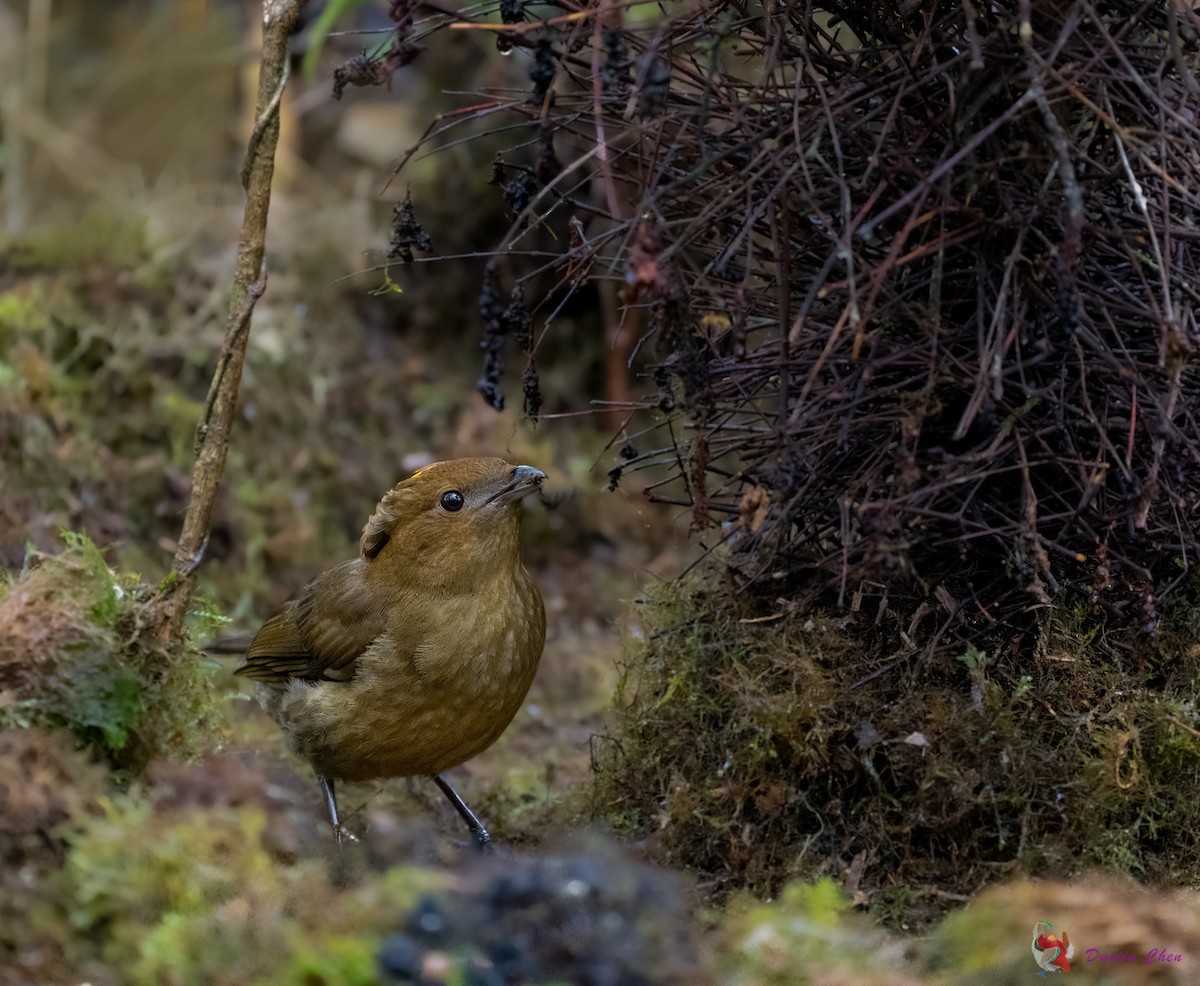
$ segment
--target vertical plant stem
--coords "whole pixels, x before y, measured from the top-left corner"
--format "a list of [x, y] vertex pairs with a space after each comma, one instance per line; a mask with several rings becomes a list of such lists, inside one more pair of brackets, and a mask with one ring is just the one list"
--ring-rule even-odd
[[212, 381], [204, 415], [196, 434], [196, 462], [193, 474], [192, 493], [175, 554], [172, 570], [160, 589], [152, 621], [162, 638], [169, 641], [180, 634], [194, 589], [196, 571], [206, 547], [215, 500], [224, 471], [254, 306], [266, 287], [264, 255], [275, 153], [279, 132], [279, 100], [287, 79], [288, 43], [302, 0], [263, 0], [263, 47], [257, 97], [256, 124], [251, 135], [241, 175], [247, 195], [231, 293], [225, 336]]

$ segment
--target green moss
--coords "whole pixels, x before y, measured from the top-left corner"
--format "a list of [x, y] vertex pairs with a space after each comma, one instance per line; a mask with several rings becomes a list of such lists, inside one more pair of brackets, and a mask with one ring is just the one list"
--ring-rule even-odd
[[[106, 802], [102, 814], [77, 821], [67, 837], [66, 861], [41, 892], [48, 906], [23, 933], [25, 942], [69, 942], [67, 959], [102, 980], [141, 986], [208, 986], [217, 982], [257, 986], [373, 986], [384, 981], [380, 966], [387, 964], [399, 980], [456, 983], [646, 982], [666, 985], [703, 982], [695, 959], [698, 950], [679, 881], [595, 840], [579, 852], [538, 857], [468, 855], [456, 866], [452, 855], [432, 866], [395, 865], [396, 845], [380, 859], [386, 840], [345, 847], [334, 862], [317, 854], [280, 855], [278, 834], [290, 830], [290, 809], [267, 797], [258, 805], [201, 807], [146, 800], [136, 792]], [[833, 888], [820, 888], [807, 908], [822, 915], [840, 906]], [[210, 779], [198, 765], [189, 776], [207, 788]]]
[[424, 895], [444, 881], [437, 873], [404, 867], [335, 884], [323, 859], [316, 857], [292, 864], [271, 851], [270, 826], [278, 823], [257, 806], [161, 809], [136, 796], [109, 801], [102, 815], [85, 821], [69, 836], [66, 861], [54, 882], [56, 907], [43, 913], [38, 922], [41, 934], [62, 937], [66, 925], [73, 959], [81, 963], [102, 963], [134, 986], [203, 986], [219, 982], [288, 986], [375, 984], [375, 959], [382, 936]]
[[334, 937], [318, 943], [302, 942], [278, 976], [271, 980], [272, 986], [377, 986], [380, 982], [378, 971], [379, 941], [354, 937]]
[[30, 291], [10, 291], [0, 294], [0, 344], [6, 343], [10, 334], [45, 331], [50, 325], [50, 314], [46, 300], [37, 289]]
[[776, 901], [764, 904], [737, 898], [731, 902], [721, 932], [721, 980], [734, 986], [793, 986], [822, 982], [887, 981], [876, 978], [891, 970], [901, 955], [895, 947], [889, 947], [884, 936], [851, 910], [851, 900], [827, 877], [810, 884], [793, 883], [786, 886]]
[[600, 751], [597, 807], [622, 830], [661, 829], [667, 836], [675, 858], [714, 872], [722, 869], [732, 882], [769, 894], [783, 882], [796, 863], [800, 847], [792, 835], [797, 817], [813, 818], [816, 807], [797, 782], [821, 770], [838, 685], [821, 671], [821, 665], [836, 661], [850, 643], [831, 620], [739, 623], [743, 613], [704, 596], [662, 595], [648, 606], [645, 644], [623, 670], [617, 697], [622, 727]]
[[41, 725], [64, 728], [117, 769], [136, 772], [157, 756], [193, 756], [215, 744], [219, 716], [210, 678], [214, 666], [196, 647], [195, 641], [210, 634], [219, 617], [201, 604], [190, 623], [188, 639], [173, 648], [163, 648], [144, 635], [140, 624], [142, 588], [135, 577], [114, 574], [89, 538], [68, 532], [64, 534], [65, 550], [57, 555], [30, 554], [23, 572], [0, 583], [0, 620], [9, 631], [0, 643], [0, 686], [10, 689], [15, 700], [0, 716], [8, 725]]
[[[978, 975], [988, 970], [1008, 967], [1015, 973], [1024, 973], [1021, 979], [1027, 979], [1034, 966], [1027, 952], [1014, 949], [1013, 937], [997, 930], [997, 915], [994, 908], [965, 909], [949, 914], [928, 939], [924, 950], [927, 966], [933, 973], [952, 973], [959, 977]], [[1012, 918], [1004, 915], [1006, 925]]]
[[[652, 838], [667, 860], [701, 871], [717, 896], [740, 887], [769, 896], [790, 880], [853, 871], [862, 898], [886, 924], [919, 926], [1000, 873], [1054, 871], [1065, 875], [1094, 864], [1155, 880], [1195, 880], [1200, 872], [1200, 736], [1197, 647], [1180, 645], [1167, 661], [1140, 647], [1125, 664], [1096, 660], [1091, 643], [1103, 630], [1102, 616], [1079, 606], [1047, 609], [1037, 650], [1028, 654], [995, 629], [953, 652], [904, 649], [887, 630], [856, 619], [793, 614], [782, 599], [769, 608], [745, 595], [680, 586], [653, 599], [646, 608], [644, 635], [624, 670], [617, 702], [620, 711], [599, 751], [594, 809], [623, 832]], [[1184, 640], [1191, 611], [1180, 605], [1181, 622], [1164, 622], [1162, 633]]]

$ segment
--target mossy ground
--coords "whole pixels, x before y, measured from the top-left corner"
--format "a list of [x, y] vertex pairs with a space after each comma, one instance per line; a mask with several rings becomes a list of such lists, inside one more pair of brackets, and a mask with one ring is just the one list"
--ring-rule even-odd
[[[428, 907], [478, 916], [510, 881], [534, 887], [503, 933], [523, 946], [504, 960], [542, 963], [521, 982], [549, 981], [567, 942], [596, 977], [615, 967], [582, 957], [592, 946], [654, 982], [952, 984], [967, 967], [979, 982], [1018, 982], [1031, 968], [1023, 914], [1035, 912], [1095, 940], [1191, 947], [1192, 898], [1172, 898], [1176, 923], [1132, 884], [1091, 884], [1135, 931], [1059, 885], [993, 892], [930, 930], [927, 947], [906, 935], [981, 887], [1021, 871], [1052, 879], [1092, 867], [1127, 871], [1156, 884], [1187, 876], [1195, 830], [1194, 611], [1181, 604], [1164, 615], [1158, 650], [1140, 649], [1121, 667], [1089, 664], [1088, 636], [1105, 630], [1085, 608], [1064, 607], [1048, 622], [1037, 654], [1021, 659], [992, 639], [947, 660], [929, 661], [917, 650], [881, 655], [878, 631], [839, 617], [756, 606], [732, 593], [660, 587], [650, 604], [627, 609], [647, 571], [681, 569], [694, 549], [661, 512], [608, 492], [589, 472], [605, 438], [588, 430], [536, 431], [445, 394], [439, 415], [405, 422], [448, 370], [412, 355], [407, 336], [352, 335], [360, 311], [328, 305], [345, 331], [309, 334], [282, 302], [289, 280], [281, 272], [247, 378], [253, 412], [242, 423], [205, 573], [204, 590], [246, 627], [353, 544], [363, 514], [413, 449], [502, 450], [552, 468], [561, 485], [584, 489], [554, 511], [530, 511], [528, 558], [548, 600], [551, 642], [529, 702], [500, 743], [454, 776], [502, 842], [534, 854], [508, 873], [483, 870], [456, 845], [458, 820], [427, 784], [348, 787], [342, 801], [360, 842], [335, 864], [313, 780], [229, 672], [190, 651], [154, 654], [137, 633], [138, 586], [164, 569], [186, 489], [186, 468], [213, 338], [188, 336], [207, 277], [191, 266], [159, 268], [150, 249], [82, 267], [8, 267], [1, 303], [0, 393], [7, 577], [1, 596], [4, 731], [0, 731], [1, 983], [384, 984], [380, 961], [418, 963], [427, 981], [464, 982], [495, 964], [495, 942], [451, 922], [443, 943], [418, 937]], [[570, 882], [565, 869], [589, 865], [606, 876], [593, 902], [620, 915], [618, 958], [602, 921], [580, 940], [533, 933]], [[693, 887], [662, 877], [613, 847], [551, 848], [596, 813], [640, 854], [699, 874]], [[414, 390], [395, 401], [394, 377], [364, 383], [361, 351], [384, 338]], [[622, 650], [626, 662], [619, 717], [604, 727]], [[326, 376], [318, 389], [302, 371], [314, 346]], [[1190, 967], [1157, 966], [1144, 974], [1185, 983]], [[599, 796], [590, 794], [589, 752], [601, 761]], [[61, 537], [62, 528], [80, 527], [106, 546]], [[352, 405], [372, 423], [355, 431], [343, 426]]]
[[1162, 885], [1189, 886], [1200, 880], [1200, 724], [1196, 717], [1200, 670], [1187, 607], [1177, 607], [1182, 619], [1161, 627], [1158, 649], [1142, 649], [1121, 665], [1095, 660], [1088, 643], [1104, 625], [1083, 607], [1048, 610], [1036, 652], [1029, 655], [994, 632], [956, 655], [912, 649], [881, 654], [878, 631], [857, 617], [791, 613], [784, 599], [767, 608], [742, 594], [713, 592], [711, 575], [703, 587], [679, 585], [648, 602], [642, 639], [626, 659], [614, 725], [598, 749], [597, 811], [625, 832], [646, 837], [657, 859], [699, 870], [717, 896], [741, 886], [769, 896], [791, 880], [833, 875], [881, 920], [892, 927], [917, 927], [990, 882], [1020, 875], [1068, 876], [1095, 866]]
[[[527, 559], [547, 598], [551, 640], [529, 702], [500, 742], [453, 777], [501, 843], [531, 855], [482, 863], [458, 846], [458, 820], [430, 786], [397, 782], [341, 792], [356, 843], [335, 860], [312, 778], [223, 663], [214, 669], [192, 648], [156, 653], [138, 633], [138, 587], [165, 572], [187, 496], [193, 437], [218, 343], [240, 198], [232, 170], [216, 164], [229, 107], [199, 94], [197, 73], [221, 75], [221, 59], [188, 60], [148, 28], [155, 59], [115, 58], [104, 111], [109, 153], [129, 154], [144, 103], [164, 101], [156, 120], [175, 128], [178, 91], [220, 124], [188, 131], [224, 185], [172, 184], [170, 135], [156, 129], [154, 175], [133, 198], [82, 196], [50, 168], [64, 215], [0, 249], [0, 610], [0, 984], [352, 986], [396, 981], [467, 983], [571, 982], [898, 983], [1022, 982], [1032, 971], [1026, 936], [1032, 918], [1064, 923], [1080, 942], [1144, 949], [1151, 940], [1200, 956], [1196, 899], [1183, 893], [1158, 901], [1129, 884], [1098, 880], [992, 889], [918, 940], [901, 930], [1018, 869], [1051, 881], [1084, 866], [1127, 870], [1148, 881], [1193, 873], [1195, 753], [1195, 610], [1164, 616], [1163, 645], [1118, 667], [1092, 667], [1086, 643], [1103, 625], [1070, 606], [1048, 623], [1040, 654], [1019, 659], [990, 639], [948, 661], [880, 652], [876, 631], [830, 616], [736, 607], [718, 593], [668, 592], [630, 616], [639, 586], [685, 567], [695, 551], [670, 512], [622, 491], [604, 493], [613, 429], [576, 417], [546, 420], [536, 431], [511, 410], [498, 416], [474, 395], [478, 265], [459, 281], [428, 265], [393, 271], [406, 293], [371, 296], [378, 275], [333, 283], [387, 243], [386, 204], [374, 201], [379, 171], [340, 163], [329, 182], [285, 160], [272, 214], [270, 284], [255, 321], [227, 477], [201, 577], [204, 596], [248, 630], [319, 570], [352, 554], [360, 526], [381, 492], [425, 457], [498, 452], [545, 467], [555, 487], [578, 492], [555, 511], [529, 511]], [[507, 222], [499, 192], [429, 158], [414, 163], [416, 209], [443, 253], [470, 253]], [[586, 295], [549, 336], [542, 385], [546, 412], [574, 412], [601, 389], [604, 347]], [[599, 797], [591, 798], [588, 755], [604, 725], [622, 649], [627, 653], [621, 712], [596, 752], [603, 766]], [[626, 844], [556, 844], [562, 833], [586, 827], [594, 806]], [[157, 82], [131, 100], [129, 81], [150, 63]], [[1165, 981], [1194, 981], [1188, 964], [1150, 970]], [[682, 877], [646, 865], [645, 856], [681, 864]], [[102, 75], [103, 58], [62, 60]], [[442, 71], [458, 88], [461, 58]], [[370, 186], [370, 203], [344, 190]]]
[[151, 590], [110, 570], [96, 546], [86, 536], [66, 533], [64, 550], [53, 556], [31, 551], [21, 572], [0, 582], [0, 698], [0, 726], [61, 728], [123, 775], [137, 775], [153, 760], [169, 757], [193, 757], [214, 747], [219, 737], [218, 724], [223, 719], [211, 681], [215, 664], [196, 646], [222, 622], [200, 601], [185, 639], [170, 648], [161, 645], [141, 626], [143, 599]]
[[[506, 961], [514, 982], [553, 982], [568, 961], [577, 982], [673, 982], [902, 984], [1021, 981], [1031, 973], [1026, 916], [1067, 925], [1081, 946], [1198, 949], [1196, 900], [1179, 894], [1164, 905], [1130, 884], [1090, 882], [994, 890], [931, 929], [924, 944], [904, 934], [987, 883], [1020, 871], [1052, 878], [1099, 866], [1162, 884], [1190, 873], [1196, 767], [1191, 610], [1166, 615], [1157, 651], [1133, 653], [1127, 665], [1091, 667], [1086, 643], [1103, 629], [1085, 609], [1061, 608], [1032, 658], [1021, 659], [990, 642], [939, 663], [914, 652], [880, 658], [876, 636], [847, 619], [756, 607], [735, 594], [663, 588], [631, 618], [620, 617], [635, 568], [679, 566], [688, 549], [676, 535], [651, 534], [631, 552], [628, 529], [652, 524], [635, 502], [586, 494], [554, 511], [530, 513], [530, 559], [550, 603], [551, 644], [530, 701], [501, 743], [455, 776], [501, 840], [533, 855], [484, 865], [455, 845], [457, 821], [433, 791], [400, 783], [345, 791], [343, 801], [361, 841], [334, 862], [313, 781], [231, 677], [187, 649], [171, 655], [142, 650], [136, 619], [139, 579], [109, 567], [125, 558], [152, 567], [175, 514], [152, 507], [170, 483], [101, 483], [135, 464], [168, 479], [188, 452], [138, 445], [136, 425], [118, 452], [107, 439], [79, 458], [55, 454], [56, 441], [86, 441], [105, 405], [85, 385], [88, 363], [73, 372], [49, 357], [19, 362], [27, 330], [7, 337], [8, 424], [37, 455], [4, 459], [9, 488], [26, 493], [22, 543], [77, 517], [99, 537], [98, 518], [120, 516], [126, 540], [102, 553], [81, 536], [24, 555], [0, 594], [5, 729], [0, 732], [0, 983], [380, 985], [390, 981], [481, 982]], [[358, 471], [299, 495], [265, 496], [251, 479], [225, 508], [224, 549], [214, 555], [207, 585], [231, 609], [265, 611], [359, 523], [317, 534], [318, 519], [342, 510], [362, 479]], [[639, 852], [701, 874], [692, 888], [606, 844], [553, 849], [557, 834], [584, 826], [594, 805]], [[589, 804], [588, 754], [616, 681], [612, 669], [623, 645], [626, 655], [620, 714], [600, 747], [600, 796]], [[461, 448], [512, 441], [512, 425], [487, 414], [459, 414]], [[522, 456], [559, 461], [564, 475], [586, 483], [587, 455], [522, 436]], [[150, 415], [179, 378], [147, 376], [123, 411]], [[282, 433], [271, 456], [300, 455], [322, 432]], [[1191, 965], [1138, 967], [1145, 981], [1188, 982]], [[422, 938], [437, 912], [443, 939]], [[144, 312], [141, 288], [124, 302]], [[1121, 968], [1107, 982], [1140, 981]], [[243, 451], [240, 469], [261, 465]]]

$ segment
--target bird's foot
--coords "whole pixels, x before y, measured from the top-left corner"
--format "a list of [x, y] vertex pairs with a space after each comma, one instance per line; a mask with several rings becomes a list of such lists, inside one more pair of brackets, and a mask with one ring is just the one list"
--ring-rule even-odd
[[443, 792], [466, 824], [478, 851], [484, 851], [489, 849], [491, 845], [491, 837], [483, 824], [465, 803], [449, 783], [439, 775], [434, 775], [432, 779]]
[[345, 843], [358, 841], [357, 837], [351, 832], [340, 824], [333, 824], [331, 827], [336, 846], [340, 847]]

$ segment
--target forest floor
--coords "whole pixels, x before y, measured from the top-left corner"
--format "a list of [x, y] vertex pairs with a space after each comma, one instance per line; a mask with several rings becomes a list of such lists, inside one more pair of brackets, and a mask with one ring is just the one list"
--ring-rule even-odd
[[[656, 869], [653, 834], [634, 845], [615, 843], [593, 801], [591, 743], [605, 728], [624, 651], [642, 632], [638, 601], [646, 590], [682, 571], [701, 549], [686, 536], [686, 517], [606, 485], [609, 435], [588, 418], [550, 418], [536, 428], [484, 406], [472, 392], [472, 311], [453, 346], [441, 348], [406, 318], [405, 298], [364, 301], [358, 289], [300, 277], [282, 253], [252, 343], [244, 403], [201, 592], [234, 621], [219, 633], [250, 630], [318, 570], [352, 553], [359, 526], [386, 487], [431, 456], [497, 452], [546, 468], [561, 505], [530, 508], [525, 555], [546, 599], [550, 632], [541, 669], [524, 707], [497, 745], [451, 775], [503, 850], [482, 864], [464, 848], [455, 815], [428, 783], [349, 785], [340, 795], [348, 826], [361, 840], [335, 856], [316, 786], [223, 657], [212, 672], [219, 736], [198, 759], [158, 758], [141, 777], [104, 773], [49, 734], [9, 728], [0, 770], [6, 856], [22, 884], [10, 903], [3, 982], [307, 983], [376, 982], [381, 947], [387, 969], [417, 962], [433, 983], [504, 958], [495, 941], [454, 916], [491, 921], [519, 946], [509, 981], [601, 981], [616, 968], [648, 982], [1003, 983], [1022, 981], [1035, 970], [1026, 937], [1037, 920], [1052, 920], [1083, 945], [1076, 957], [1098, 983], [1186, 982], [1200, 949], [1200, 911], [1188, 896], [1160, 897], [1100, 877], [995, 888], [933, 927], [881, 929], [829, 880], [791, 886], [772, 904], [737, 896], [717, 907], [687, 876]], [[155, 580], [165, 571], [186, 488], [192, 424], [217, 338], [216, 320], [203, 316], [229, 257], [160, 260], [139, 223], [96, 212], [64, 234], [52, 232], [6, 247], [0, 279], [5, 564], [15, 580], [30, 551], [59, 552], [58, 530], [81, 530], [99, 543], [111, 568]], [[586, 885], [594, 906], [564, 931], [539, 908], [558, 914], [565, 888]], [[1086, 955], [1125, 951], [1140, 960], [1106, 966]], [[421, 910], [438, 909], [437, 934], [421, 936]], [[1184, 955], [1181, 964], [1146, 959], [1150, 947]], [[575, 382], [547, 400], [566, 411]]]
[[[332, 183], [285, 145], [270, 232], [270, 286], [255, 315], [238, 422], [200, 586], [203, 598], [229, 622], [204, 634], [250, 631], [317, 572], [353, 555], [361, 526], [385, 490], [428, 460], [495, 453], [545, 469], [558, 507], [531, 506], [525, 526], [525, 558], [547, 601], [548, 646], [529, 698], [500, 742], [450, 776], [502, 849], [483, 861], [464, 848], [457, 818], [430, 784], [395, 781], [339, 791], [347, 826], [360, 840], [335, 854], [315, 782], [231, 670], [236, 659], [217, 658], [201, 685], [215, 700], [199, 755], [153, 757], [145, 770], [111, 769], [76, 743], [112, 725], [101, 718], [72, 733], [32, 719], [15, 696], [29, 681], [0, 634], [0, 984], [279, 984], [468, 983], [1013, 984], [1036, 975], [1029, 931], [1046, 919], [1078, 942], [1074, 967], [1097, 984], [1184, 983], [1200, 979], [1200, 905], [1194, 893], [1155, 893], [1102, 875], [1015, 883], [952, 902], [940, 921], [893, 919], [886, 928], [843, 888], [845, 874], [787, 886], [776, 899], [714, 898], [689, 874], [658, 866], [653, 831], [632, 842], [610, 830], [592, 787], [592, 742], [605, 732], [624, 656], [644, 632], [639, 600], [686, 569], [705, 546], [688, 537], [685, 511], [647, 502], [635, 484], [607, 490], [620, 445], [632, 438], [588, 400], [604, 387], [605, 344], [592, 310], [564, 312], [555, 335], [563, 352], [542, 371], [543, 420], [535, 427], [519, 413], [514, 372], [508, 410], [497, 414], [474, 393], [482, 362], [477, 300], [482, 264], [470, 261], [451, 278], [434, 265], [397, 273], [404, 294], [389, 290], [377, 272], [341, 279], [381, 255], [392, 201], [375, 200], [379, 162], [359, 163]], [[63, 162], [42, 197], [67, 202], [31, 231], [0, 246], [0, 608], [49, 625], [79, 603], [61, 592], [22, 597], [23, 571], [64, 550], [61, 530], [87, 534], [112, 570], [153, 584], [166, 573], [189, 487], [193, 437], [219, 341], [241, 201], [229, 180], [129, 182], [120, 166], [99, 155], [87, 184]], [[431, 229], [448, 229], [463, 215], [462, 241], [506, 221], [499, 202], [467, 201], [430, 160], [414, 170]], [[94, 132], [136, 134], [139, 128], [94, 109]], [[213, 107], [228, 87], [227, 73], [213, 75]], [[170, 86], [158, 114], [169, 122]], [[364, 110], [367, 129], [387, 127]], [[335, 140], [352, 143], [346, 123]]]

